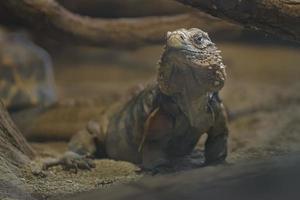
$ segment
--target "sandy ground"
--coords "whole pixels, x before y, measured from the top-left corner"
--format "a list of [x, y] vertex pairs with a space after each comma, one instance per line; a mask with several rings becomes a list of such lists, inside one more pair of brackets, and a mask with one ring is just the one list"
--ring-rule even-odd
[[[279, 156], [270, 160], [254, 161], [243, 163], [237, 163], [233, 165], [225, 165], [213, 166], [186, 171], [174, 174], [150, 177], [146, 177], [137, 182], [133, 182], [112, 187], [102, 190], [100, 189], [73, 195], [66, 199], [73, 200], [97, 200], [101, 199], [110, 200], [129, 200], [133, 199], [146, 200], [172, 200], [183, 199], [196, 200], [201, 199], [218, 200], [222, 199], [239, 200], [262, 200], [299, 199], [300, 170], [299, 172], [300, 157], [299, 154], [290, 154], [287, 156]], [[57, 198], [57, 200], [61, 200], [63, 198]]]
[[[300, 50], [295, 48], [289, 48], [282, 46], [262, 46], [234, 44], [224, 44], [218, 45], [223, 52], [224, 61], [227, 65], [228, 79], [226, 86], [220, 94], [233, 118], [230, 122], [230, 133], [228, 162], [233, 163], [245, 162], [249, 160], [259, 160], [300, 150], [300, 85], [299, 81], [300, 75]], [[55, 66], [55, 72], [58, 89], [63, 104], [43, 114], [26, 128], [27, 136], [40, 154], [42, 158], [54, 157], [65, 150], [67, 144], [63, 141], [57, 143], [57, 139], [67, 139], [84, 125], [88, 120], [101, 114], [103, 108], [113, 101], [117, 101], [133, 87], [139, 84], [145, 84], [155, 78], [156, 66], [162, 47], [153, 47], [131, 52], [120, 52], [85, 49], [81, 57], [88, 57], [88, 62], [84, 60], [79, 61], [74, 58], [73, 62], [64, 62], [56, 57]], [[129, 163], [109, 160], [96, 160], [96, 168], [90, 171], [81, 171], [76, 174], [69, 172], [64, 172], [59, 166], [48, 171], [46, 177], [33, 176], [30, 169], [25, 169], [25, 181], [36, 196], [47, 198], [56, 197], [72, 193], [105, 187], [114, 183], [130, 181], [139, 179], [142, 175], [136, 173], [137, 167]], [[73, 60], [67, 53], [63, 60]], [[36, 142], [48, 140], [53, 142]], [[201, 141], [198, 148], [202, 148]], [[38, 163], [42, 162], [39, 157]]]

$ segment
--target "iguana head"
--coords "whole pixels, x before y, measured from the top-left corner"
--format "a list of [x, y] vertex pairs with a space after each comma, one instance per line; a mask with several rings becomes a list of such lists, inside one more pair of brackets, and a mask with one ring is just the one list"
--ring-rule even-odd
[[165, 50], [161, 58], [158, 80], [159, 85], [162, 92], [170, 95], [175, 93], [179, 93], [183, 90], [189, 90], [189, 95], [201, 95], [208, 92], [218, 91], [223, 87], [226, 75], [220, 52], [211, 40], [206, 32], [196, 28], [190, 29], [179, 29], [172, 32], [168, 32], [166, 38], [167, 38]]

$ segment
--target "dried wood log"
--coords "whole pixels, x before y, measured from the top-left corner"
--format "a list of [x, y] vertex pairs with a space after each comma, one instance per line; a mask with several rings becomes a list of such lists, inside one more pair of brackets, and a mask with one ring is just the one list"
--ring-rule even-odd
[[276, 35], [280, 37], [298, 42], [300, 42], [300, 0], [175, 0], [186, 5], [189, 5], [193, 7], [217, 17], [228, 20], [236, 22], [244, 26], [249, 27], [253, 29], [257, 29]]
[[28, 164], [30, 160], [35, 156], [34, 152], [30, 146], [14, 124], [10, 118], [2, 103], [0, 101], [0, 199], [10, 198], [11, 199], [17, 199], [21, 198], [27, 199], [31, 199], [29, 195], [25, 191], [24, 183], [20, 182], [21, 170], [24, 165]]
[[160, 43], [164, 40], [165, 34], [168, 31], [183, 27], [187, 28], [194, 27], [206, 27], [205, 31], [211, 32], [229, 30], [232, 26], [225, 25], [222, 21], [210, 18], [200, 14], [184, 14], [172, 16], [125, 18], [112, 19], [96, 18], [92, 18], [76, 14], [69, 11], [53, 0], [12, 0], [8, 1], [1, 1], [0, 5], [4, 5], [7, 9], [13, 13], [33, 28], [37, 29], [44, 34], [49, 34], [62, 41], [70, 41], [75, 44], [78, 43], [88, 45], [98, 45], [104, 47], [119, 47], [130, 48], [142, 46], [148, 44]]

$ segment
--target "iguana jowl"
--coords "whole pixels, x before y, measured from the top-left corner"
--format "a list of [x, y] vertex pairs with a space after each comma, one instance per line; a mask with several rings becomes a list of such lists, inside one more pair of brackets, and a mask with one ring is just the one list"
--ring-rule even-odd
[[[159, 63], [157, 82], [147, 87], [126, 103], [108, 110], [98, 123], [90, 122], [85, 129], [76, 134], [69, 143], [69, 148], [73, 155], [68, 159], [69, 152], [61, 158], [46, 164], [48, 166], [55, 164], [60, 164], [75, 167], [89, 168], [90, 166], [86, 160], [85, 155], [92, 155], [127, 161], [139, 164], [145, 168], [152, 169], [165, 164], [173, 159], [190, 154], [193, 150], [202, 134], [207, 133], [208, 137], [205, 144], [205, 162], [208, 164], [221, 162], [225, 160], [227, 153], [227, 141], [228, 131], [226, 123], [226, 118], [221, 101], [218, 97], [218, 91], [223, 87], [226, 75], [220, 52], [205, 32], [199, 29], [193, 28], [188, 30], [182, 29], [167, 33], [166, 46]], [[77, 159], [71, 159], [78, 154]]]

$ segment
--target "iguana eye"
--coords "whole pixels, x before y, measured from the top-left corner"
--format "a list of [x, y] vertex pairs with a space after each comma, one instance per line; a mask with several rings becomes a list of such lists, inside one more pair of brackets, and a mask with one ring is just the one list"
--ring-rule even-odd
[[197, 44], [201, 44], [203, 42], [204, 38], [200, 35], [195, 35], [193, 38], [194, 42]]

